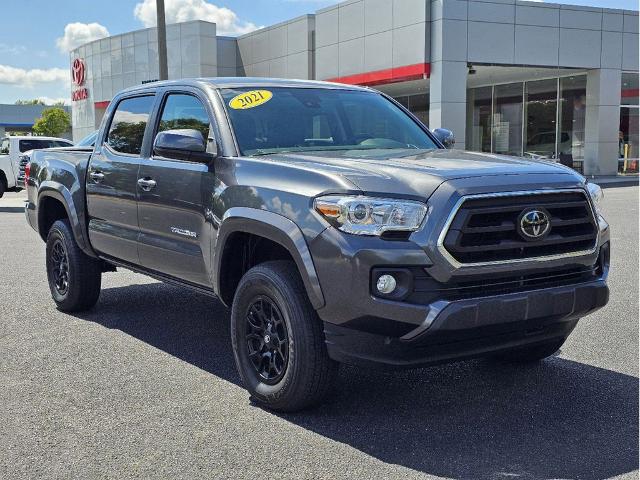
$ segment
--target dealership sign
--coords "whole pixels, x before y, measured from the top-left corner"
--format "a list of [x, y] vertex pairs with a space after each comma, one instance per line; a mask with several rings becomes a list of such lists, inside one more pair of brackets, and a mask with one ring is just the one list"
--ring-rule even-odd
[[88, 89], [84, 87], [85, 79], [86, 67], [84, 59], [80, 58], [75, 58], [72, 64], [71, 71], [71, 76], [72, 82], [76, 87], [80, 87], [73, 91], [71, 96], [73, 101], [84, 100], [88, 98]]

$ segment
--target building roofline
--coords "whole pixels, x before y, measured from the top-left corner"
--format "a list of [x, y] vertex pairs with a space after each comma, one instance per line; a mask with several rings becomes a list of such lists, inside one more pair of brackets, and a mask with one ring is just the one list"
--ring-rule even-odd
[[[81, 48], [94, 44], [106, 39], [111, 39], [141, 32], [145, 31], [147, 32], [156, 29], [155, 25], [154, 27], [150, 27], [133, 30], [117, 34], [109, 35], [105, 37], [94, 40], [81, 45], [69, 51], [70, 54], [72, 54]], [[204, 20], [191, 20], [183, 22], [179, 22], [167, 24], [167, 28], [173, 25], [183, 25], [193, 23], [205, 23], [215, 25], [217, 26], [217, 24], [213, 22], [209, 22]], [[217, 39], [221, 36], [216, 35]], [[235, 38], [234, 36], [229, 38]]]
[[245, 34], [240, 35], [232, 38], [241, 39], [249, 37], [256, 34], [291, 24], [292, 23], [305, 19], [315, 18], [315, 14], [309, 13], [311, 14], [305, 14], [283, 21], [254, 30]]

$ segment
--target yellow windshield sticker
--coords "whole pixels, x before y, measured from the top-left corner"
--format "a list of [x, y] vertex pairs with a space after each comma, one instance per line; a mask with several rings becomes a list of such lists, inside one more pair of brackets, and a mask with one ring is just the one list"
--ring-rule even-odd
[[252, 90], [240, 94], [231, 99], [229, 103], [229, 106], [234, 109], [247, 109], [259, 106], [269, 101], [273, 95], [271, 91], [265, 90]]

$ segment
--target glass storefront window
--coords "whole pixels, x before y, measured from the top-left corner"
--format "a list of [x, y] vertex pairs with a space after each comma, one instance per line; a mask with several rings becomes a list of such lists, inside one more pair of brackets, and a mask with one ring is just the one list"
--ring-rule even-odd
[[491, 126], [492, 104], [492, 87], [483, 87], [468, 90], [468, 104], [471, 110], [467, 116], [468, 125], [466, 130], [467, 134], [466, 144], [468, 149], [476, 151], [491, 152]]
[[428, 126], [429, 114], [429, 96], [428, 92], [423, 94], [418, 94], [407, 96], [394, 97], [394, 99], [414, 114], [424, 125]]
[[499, 85], [469, 89], [467, 107], [467, 146], [472, 150], [535, 158], [553, 158], [566, 165], [580, 170], [584, 159], [586, 104], [586, 75], [574, 75], [567, 77]]
[[561, 163], [572, 168], [579, 168], [584, 158], [586, 103], [586, 75], [560, 78], [559, 130], [558, 151], [558, 158]]
[[419, 94], [417, 95], [413, 95], [408, 97], [408, 107], [410, 111], [420, 119], [422, 123], [428, 126], [429, 120], [429, 94]]
[[619, 137], [619, 171], [626, 173], [631, 172], [638, 172], [639, 168], [640, 145], [639, 132], [640, 113], [639, 102], [639, 86], [638, 73], [623, 73], [622, 78], [621, 99]]
[[[524, 156], [535, 158], [556, 158], [556, 128], [557, 106], [557, 79], [525, 82], [525, 135]], [[560, 143], [565, 143], [571, 140], [565, 136]]]
[[494, 94], [495, 102], [493, 118], [493, 152], [503, 154], [518, 156], [522, 156], [522, 102], [523, 96], [522, 83], [495, 85]]
[[399, 97], [394, 97], [394, 101], [395, 100], [399, 103], [406, 108], [409, 108], [408, 98], [410, 98], [407, 96], [403, 96]]
[[639, 84], [638, 73], [623, 72], [622, 75], [621, 100], [621, 105], [630, 105], [639, 106]]

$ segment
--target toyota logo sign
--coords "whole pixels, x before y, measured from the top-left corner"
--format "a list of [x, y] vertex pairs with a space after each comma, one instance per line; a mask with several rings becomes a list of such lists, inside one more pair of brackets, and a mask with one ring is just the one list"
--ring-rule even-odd
[[85, 78], [85, 64], [84, 59], [80, 58], [76, 58], [73, 62], [71, 71], [73, 84], [80, 86], [84, 84]]
[[520, 214], [519, 221], [519, 232], [524, 239], [531, 241], [540, 240], [544, 238], [550, 230], [551, 224], [550, 217], [547, 211], [541, 208], [539, 209], [529, 209], [525, 210]]

